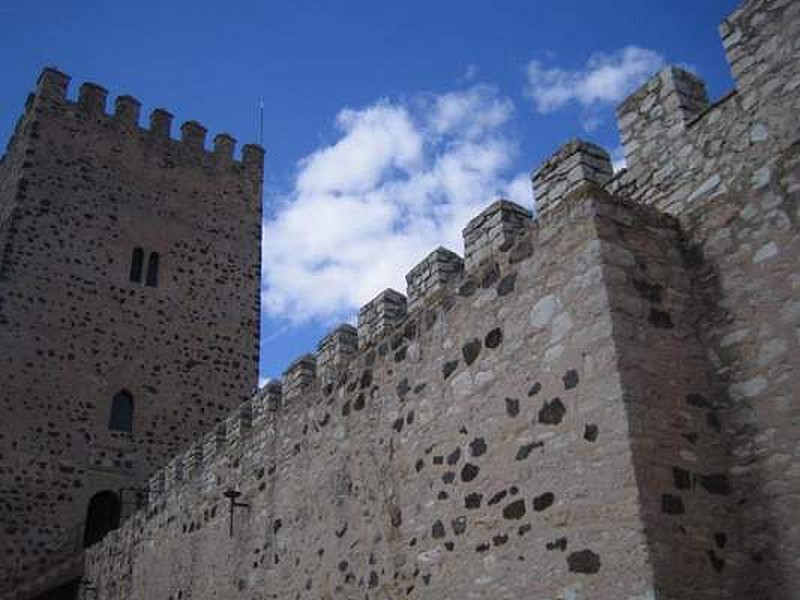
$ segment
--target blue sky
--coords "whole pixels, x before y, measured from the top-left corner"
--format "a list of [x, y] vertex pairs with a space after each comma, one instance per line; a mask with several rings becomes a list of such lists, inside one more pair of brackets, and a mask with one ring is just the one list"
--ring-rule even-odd
[[389, 285], [404, 291], [404, 273], [439, 243], [461, 252], [460, 228], [499, 194], [532, 206], [528, 173], [569, 137], [583, 137], [601, 144], [619, 159], [619, 144], [612, 107], [633, 87], [667, 62], [688, 65], [706, 80], [712, 100], [733, 87], [715, 27], [739, 3], [734, 0], [497, 1], [311, 2], [298, 1], [116, 2], [41, 0], [0, 4], [0, 52], [6, 58], [0, 88], [0, 138], [6, 140], [41, 67], [53, 64], [73, 77], [73, 91], [83, 80], [97, 81], [115, 95], [130, 93], [143, 102], [143, 116], [156, 106], [173, 111], [176, 123], [195, 118], [208, 127], [210, 135], [226, 130], [243, 143], [257, 140], [259, 98], [263, 97], [266, 157], [262, 356], [262, 376], [277, 376], [292, 359], [315, 348], [317, 341], [336, 323], [353, 318], [358, 306]]

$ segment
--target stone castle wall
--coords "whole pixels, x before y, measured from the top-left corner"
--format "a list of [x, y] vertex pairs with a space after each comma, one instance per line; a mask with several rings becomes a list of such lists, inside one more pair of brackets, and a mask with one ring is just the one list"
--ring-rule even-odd
[[[730, 596], [794, 598], [800, 589], [796, 549], [800, 543], [800, 473], [795, 466], [800, 455], [797, 443], [800, 409], [797, 404], [800, 318], [798, 255], [800, 124], [796, 117], [800, 108], [800, 5], [794, 1], [747, 1], [721, 24], [720, 31], [736, 83], [736, 90], [709, 106], [702, 81], [678, 69], [665, 70], [620, 106], [618, 114], [629, 170], [608, 186], [622, 194], [672, 213], [680, 219], [684, 237], [701, 264], [695, 287], [702, 290], [708, 307], [694, 315], [709, 364], [712, 383], [723, 404], [705, 407], [718, 415], [728, 463], [728, 512], [736, 514], [738, 542], [715, 548]], [[732, 567], [742, 573], [738, 578], [728, 574]]]
[[[135, 510], [151, 473], [198, 434], [209, 429], [251, 394], [257, 383], [258, 351], [262, 150], [246, 145], [241, 161], [233, 159], [233, 138], [217, 135], [212, 152], [204, 148], [205, 130], [195, 121], [182, 125], [182, 140], [170, 139], [170, 113], [154, 110], [149, 128], [139, 127], [139, 103], [128, 95], [116, 98], [114, 114], [106, 114], [106, 91], [92, 83], [82, 85], [77, 101], [67, 99], [68, 76], [46, 68], [28, 102], [0, 168], [0, 421], [0, 596], [25, 581], [15, 598], [33, 594], [39, 587], [38, 576], [45, 587], [81, 571], [84, 523], [91, 497], [109, 489], [122, 501], [123, 516]], [[110, 430], [111, 399], [123, 389], [133, 396], [132, 432]], [[132, 254], [135, 247], [144, 249], [141, 281], [130, 280]], [[147, 285], [148, 260], [152, 252], [160, 254], [157, 286]]]
[[[348, 367], [303, 378], [315, 364], [311, 358], [295, 363], [286, 374], [279, 404], [274, 386], [219, 432], [189, 450], [152, 481], [149, 508], [91, 553], [89, 571], [101, 597], [395, 598], [462, 597], [512, 598], [553, 592], [576, 593], [595, 585], [614, 589], [619, 597], [646, 597], [654, 582], [642, 525], [605, 275], [605, 265], [618, 262], [626, 251], [599, 238], [597, 228], [613, 219], [617, 209], [602, 199], [581, 199], [543, 228], [524, 225], [500, 242], [481, 267], [457, 274], [416, 302], [419, 309], [395, 321], [391, 331], [369, 338], [369, 343], [350, 357]], [[249, 507], [234, 509], [232, 537], [228, 502], [223, 493], [231, 487]], [[674, 222], [661, 220], [653, 226], [665, 228], [665, 246], [674, 243]], [[394, 305], [395, 294], [382, 294], [373, 304]], [[488, 209], [500, 215], [486, 222], [502, 221], [503, 204]]]
[[[360, 310], [358, 330], [344, 325], [321, 341], [317, 354], [304, 356], [200, 443], [191, 446], [151, 479], [148, 507], [87, 554], [88, 587], [100, 598], [553, 598], [576, 599], [796, 598], [800, 592], [799, 447], [800, 319], [798, 252], [800, 53], [800, 4], [784, 0], [748, 0], [720, 26], [738, 89], [710, 106], [700, 79], [675, 67], [662, 71], [619, 107], [618, 116], [629, 169], [613, 176], [605, 150], [578, 140], [562, 147], [533, 176], [540, 216], [533, 222], [525, 209], [500, 200], [466, 226], [464, 259], [442, 248], [408, 274], [408, 298], [389, 289]], [[234, 508], [225, 494], [227, 490], [241, 493]]]

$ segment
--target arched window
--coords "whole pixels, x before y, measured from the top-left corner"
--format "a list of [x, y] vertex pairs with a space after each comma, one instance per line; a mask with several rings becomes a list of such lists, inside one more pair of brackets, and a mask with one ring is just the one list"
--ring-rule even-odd
[[158, 284], [159, 256], [158, 252], [150, 252], [147, 269], [146, 284], [147, 286], [156, 287]]
[[89, 502], [84, 530], [84, 547], [88, 547], [102, 540], [108, 532], [115, 529], [119, 526], [121, 507], [119, 498], [116, 493], [109, 491], [103, 491], [94, 495]]
[[122, 390], [113, 396], [109, 424], [109, 429], [117, 431], [132, 432], [134, 404], [132, 395], [127, 390]]
[[135, 247], [132, 253], [130, 271], [130, 281], [134, 282], [141, 283], [144, 257], [144, 250], [140, 247]]

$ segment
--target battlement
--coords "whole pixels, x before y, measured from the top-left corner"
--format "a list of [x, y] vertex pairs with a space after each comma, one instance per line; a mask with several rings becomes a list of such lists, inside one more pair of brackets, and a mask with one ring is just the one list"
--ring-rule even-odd
[[604, 187], [613, 177], [613, 170], [608, 152], [595, 144], [580, 140], [573, 140], [564, 145], [533, 174], [532, 179], [536, 196], [538, 214], [544, 215], [551, 211], [560, 200], [582, 186], [588, 184]]
[[184, 122], [180, 128], [180, 138], [172, 138], [172, 113], [162, 108], [155, 108], [150, 112], [148, 128], [140, 127], [141, 102], [131, 95], [120, 95], [114, 99], [114, 113], [107, 112], [108, 91], [97, 83], [85, 82], [79, 88], [77, 101], [67, 99], [71, 77], [54, 68], [46, 67], [40, 74], [30, 107], [38, 106], [46, 110], [82, 119], [92, 119], [137, 134], [146, 140], [167, 145], [171, 149], [201, 162], [205, 168], [236, 168], [260, 178], [263, 174], [264, 149], [256, 144], [245, 144], [242, 148], [241, 159], [234, 159], [236, 141], [229, 133], [220, 133], [214, 136], [212, 149], [206, 149], [207, 129], [199, 122], [192, 120]]
[[707, 200], [745, 188], [748, 182], [738, 176], [742, 169], [732, 168], [732, 151], [741, 160], [760, 161], [765, 143], [786, 148], [800, 136], [800, 125], [789, 115], [800, 107], [796, 92], [800, 84], [800, 61], [796, 59], [795, 41], [800, 33], [800, 11], [797, 4], [783, 0], [765, 0], [745, 3], [721, 23], [719, 31], [736, 87], [713, 103], [709, 102], [705, 84], [699, 76], [680, 67], [669, 66], [646, 82], [617, 108], [617, 117], [627, 168], [614, 182], [613, 189], [640, 201], [652, 203], [673, 214], [679, 214]]
[[405, 277], [407, 284], [408, 308], [409, 312], [413, 312], [428, 299], [448, 288], [448, 283], [457, 280], [464, 270], [464, 261], [458, 254], [443, 247], [439, 247], [431, 253], [409, 272]]
[[663, 147], [675, 144], [677, 138], [683, 135], [687, 125], [708, 107], [708, 101], [705, 84], [699, 77], [681, 68], [671, 66], [664, 69], [623, 102], [617, 109], [617, 118], [628, 171], [635, 178], [640, 178], [653, 169], [654, 161], [662, 160]]
[[387, 288], [359, 309], [357, 327], [347, 324], [337, 326], [320, 340], [314, 354], [304, 354], [290, 363], [279, 379], [268, 383], [206, 436], [153, 476], [150, 488], [151, 508], [157, 506], [170, 491], [172, 482], [182, 480], [173, 474], [181, 471], [184, 480], [193, 477], [202, 482], [216, 460], [231, 460], [239, 449], [243, 439], [266, 427], [278, 412], [293, 410], [316, 390], [324, 390], [327, 395], [339, 384], [355, 363], [364, 361], [366, 355], [375, 350], [383, 354], [396, 350], [415, 335], [418, 320], [443, 304], [446, 308], [458, 297], [469, 297], [479, 289], [497, 288], [498, 295], [505, 295], [514, 285], [513, 278], [500, 278], [496, 262], [505, 260], [514, 265], [529, 258], [535, 253], [530, 237], [535, 230], [544, 241], [563, 228], [564, 221], [582, 216], [572, 211], [572, 202], [564, 202], [586, 186], [602, 198], [609, 197], [602, 189], [612, 176], [609, 154], [597, 145], [581, 140], [571, 140], [560, 148], [537, 169], [532, 179], [546, 201], [535, 220], [528, 209], [507, 200], [496, 200], [469, 222], [463, 230], [464, 252], [468, 260], [443, 247], [436, 248], [409, 271], [406, 277], [407, 295]]
[[495, 253], [506, 251], [513, 243], [519, 233], [525, 231], [530, 225], [532, 217], [531, 211], [507, 200], [499, 199], [493, 203], [467, 224], [462, 232], [464, 242], [465, 268], [471, 270], [490, 260]]
[[[513, 265], [530, 258], [534, 252], [531, 239], [534, 230], [544, 240], [563, 228], [565, 219], [581, 218], [563, 200], [588, 183], [601, 198], [608, 198], [601, 186], [610, 176], [608, 153], [598, 146], [581, 140], [572, 140], [557, 150], [537, 171], [539, 186], [550, 186], [548, 208], [535, 220], [528, 209], [507, 200], [497, 200], [469, 222], [463, 231], [465, 254], [472, 259], [468, 262], [454, 252], [442, 247], [436, 248], [406, 274], [407, 295], [388, 288], [360, 308], [357, 327], [347, 324], [339, 325], [321, 339], [314, 354], [304, 354], [290, 363], [280, 379], [269, 382], [200, 441], [196, 442], [152, 477], [149, 490], [150, 512], [155, 511], [178, 482], [194, 479], [202, 485], [210, 485], [210, 474], [217, 461], [235, 461], [244, 439], [252, 435], [276, 435], [271, 424], [280, 412], [301, 410], [300, 405], [320, 391], [327, 395], [345, 380], [356, 364], [368, 364], [370, 353], [398, 352], [396, 360], [404, 359], [406, 343], [415, 337], [420, 320], [442, 306], [446, 309], [459, 297], [470, 297], [479, 289], [496, 288], [500, 297], [513, 290], [514, 278], [500, 278], [497, 261], [506, 261]], [[363, 380], [350, 385], [364, 386]]]
[[[103, 549], [90, 551], [90, 561], [98, 561], [142, 530], [193, 545], [223, 534], [235, 544], [249, 544], [251, 523], [263, 518], [272, 534], [258, 542], [271, 566], [285, 560], [282, 528], [325, 527], [313, 549], [332, 548], [325, 535], [349, 545], [348, 528], [358, 527], [342, 504], [379, 494], [376, 501], [391, 503], [380, 490], [419, 477], [424, 487], [410, 488], [412, 500], [397, 498], [403, 511], [390, 507], [391, 529], [428, 548], [432, 542], [426, 515], [419, 524], [409, 503], [428, 496], [428, 476], [438, 494], [443, 477], [453, 500], [453, 528], [468, 521], [474, 536], [491, 536], [476, 526], [479, 510], [498, 511], [497, 527], [503, 529], [520, 504], [487, 461], [522, 466], [532, 451], [545, 466], [531, 483], [527, 494], [536, 496], [531, 513], [545, 511], [553, 494], [567, 502], [571, 485], [560, 480], [577, 447], [583, 456], [577, 471], [585, 474], [585, 460], [600, 461], [618, 428], [605, 421], [609, 410], [623, 411], [623, 401], [611, 401], [614, 378], [607, 375], [608, 362], [581, 361], [577, 356], [603, 357], [611, 325], [594, 314], [604, 289], [601, 271], [606, 261], [620, 278], [622, 265], [634, 269], [621, 246], [597, 237], [600, 221], [607, 236], [623, 222], [639, 236], [657, 239], [658, 266], [675, 258], [663, 251], [675, 238], [675, 219], [659, 219], [655, 209], [619, 203], [594, 184], [592, 171], [540, 218], [531, 219], [525, 209], [506, 202], [494, 203], [468, 230], [470, 240], [480, 240], [487, 255], [466, 269], [457, 253], [438, 247], [408, 273], [408, 301], [397, 291], [385, 290], [361, 309], [359, 328], [341, 325], [320, 340], [316, 355], [304, 355], [290, 364], [280, 380], [269, 383], [201, 440], [164, 466], [151, 480], [147, 510], [107, 536]], [[322, 517], [296, 522], [290, 517], [298, 509], [296, 487], [324, 498]], [[224, 492], [233, 488], [252, 509], [228, 515]], [[540, 410], [537, 424], [513, 420], [528, 404]], [[562, 147], [547, 164], [557, 171], [574, 154]], [[565, 410], [575, 432], [554, 426], [562, 417]], [[478, 539], [455, 546], [473, 556]], [[361, 470], [368, 464], [378, 472], [379, 484]], [[581, 526], [568, 527], [570, 539], [581, 539]], [[595, 445], [596, 419], [601, 419], [602, 443]], [[542, 516], [563, 514], [569, 503]], [[550, 529], [530, 534], [549, 540]], [[579, 379], [585, 394], [573, 398]], [[471, 480], [479, 470], [492, 478]], [[448, 498], [439, 493], [438, 512]], [[216, 510], [223, 518], [206, 518]], [[587, 544], [578, 540], [575, 552]]]

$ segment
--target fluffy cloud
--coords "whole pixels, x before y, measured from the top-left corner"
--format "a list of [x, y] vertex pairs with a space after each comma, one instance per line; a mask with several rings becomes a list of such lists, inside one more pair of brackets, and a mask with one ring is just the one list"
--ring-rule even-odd
[[527, 175], [509, 173], [517, 148], [507, 129], [514, 105], [490, 86], [477, 85], [468, 89], [439, 95], [420, 96], [407, 103], [382, 101], [361, 110], [343, 109], [335, 120], [340, 136], [333, 144], [318, 149], [299, 163], [294, 185], [275, 215], [264, 223], [263, 294], [264, 310], [270, 315], [298, 323], [313, 319], [325, 321], [351, 316], [357, 308], [387, 286], [404, 290], [404, 274], [436, 246], [443, 245], [462, 251], [461, 230], [468, 220], [499, 195], [526, 205], [533, 203]]
[[615, 173], [622, 169], [626, 168], [627, 165], [625, 160], [624, 149], [622, 146], [617, 146], [612, 149], [610, 153], [610, 157], [612, 162], [612, 166]]
[[553, 112], [572, 102], [577, 102], [586, 110], [582, 121], [584, 128], [590, 131], [596, 128], [602, 120], [597, 111], [599, 106], [618, 103], [649, 77], [665, 65], [664, 57], [654, 51], [634, 46], [629, 46], [609, 54], [599, 53], [593, 54], [582, 69], [572, 70], [544, 67], [541, 62], [534, 60], [529, 63], [527, 69], [527, 83], [525, 92], [532, 100], [537, 111], [543, 114]]

